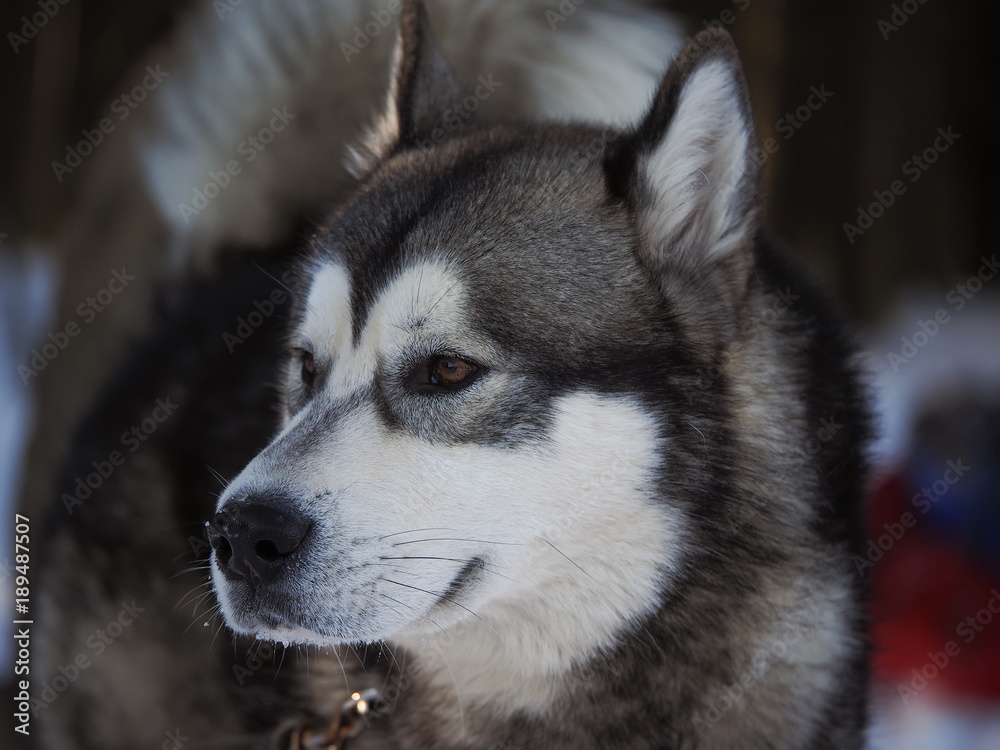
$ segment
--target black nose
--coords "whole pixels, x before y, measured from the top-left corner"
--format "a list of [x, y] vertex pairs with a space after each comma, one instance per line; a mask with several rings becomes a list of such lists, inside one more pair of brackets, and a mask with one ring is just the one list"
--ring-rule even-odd
[[311, 522], [301, 515], [274, 504], [273, 499], [267, 502], [250, 497], [227, 502], [208, 525], [210, 542], [216, 553], [216, 560], [222, 572], [229, 578], [241, 578], [252, 584], [272, 582], [281, 573], [285, 560], [299, 549], [311, 526]]

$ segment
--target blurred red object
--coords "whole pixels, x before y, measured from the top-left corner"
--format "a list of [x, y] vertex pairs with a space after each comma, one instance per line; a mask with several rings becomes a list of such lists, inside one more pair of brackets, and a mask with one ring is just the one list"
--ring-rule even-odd
[[935, 523], [920, 495], [920, 489], [909, 485], [901, 471], [884, 477], [871, 497], [867, 520], [868, 534], [864, 558], [855, 561], [859, 570], [868, 570], [871, 584], [871, 632], [874, 678], [897, 692], [906, 704], [916, 696], [1000, 702], [1000, 575], [963, 545], [961, 538]]

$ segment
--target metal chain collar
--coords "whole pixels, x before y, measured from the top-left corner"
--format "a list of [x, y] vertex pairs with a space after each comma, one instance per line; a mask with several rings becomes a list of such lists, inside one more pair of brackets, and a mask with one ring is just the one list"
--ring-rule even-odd
[[348, 700], [344, 702], [330, 723], [324, 727], [317, 727], [313, 725], [305, 725], [295, 728], [290, 735], [286, 750], [346, 750], [351, 739], [357, 736], [369, 726], [370, 719], [378, 714], [386, 705], [378, 689], [370, 689], [360, 693], [354, 692]]

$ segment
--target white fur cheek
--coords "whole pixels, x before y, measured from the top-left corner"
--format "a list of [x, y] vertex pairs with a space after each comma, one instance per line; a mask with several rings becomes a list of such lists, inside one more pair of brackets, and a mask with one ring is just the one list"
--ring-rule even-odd
[[[426, 664], [431, 679], [450, 690], [455, 679], [463, 695], [504, 704], [502, 710], [537, 710], [551, 699], [552, 680], [602, 647], [613, 645], [622, 629], [658, 608], [664, 585], [677, 568], [684, 537], [684, 518], [655, 500], [653, 479], [662, 462], [663, 446], [654, 420], [630, 400], [578, 393], [560, 401], [551, 437], [540, 444], [512, 450], [479, 446], [435, 447], [409, 439], [392, 439], [393, 472], [410, 488], [397, 507], [382, 516], [394, 529], [436, 529], [399, 540], [426, 538], [435, 540], [406, 546], [411, 554], [465, 558], [482, 555], [489, 565], [457, 605], [435, 609], [434, 622], [417, 622], [397, 633], [393, 640], [420, 654], [439, 651], [448, 658]], [[407, 568], [413, 577], [401, 580], [431, 590], [442, 590], [461, 565], [445, 568], [425, 563]], [[427, 601], [400, 594], [410, 607]]]

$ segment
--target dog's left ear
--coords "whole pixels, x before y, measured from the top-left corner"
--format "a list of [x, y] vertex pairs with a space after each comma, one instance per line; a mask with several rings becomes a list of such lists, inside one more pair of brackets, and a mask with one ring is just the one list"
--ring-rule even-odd
[[609, 150], [606, 167], [610, 190], [631, 204], [638, 223], [642, 260], [660, 280], [665, 295], [694, 317], [707, 335], [716, 339], [734, 331], [739, 307], [745, 293], [752, 264], [752, 245], [758, 222], [759, 201], [755, 135], [746, 88], [735, 47], [729, 34], [721, 29], [702, 31], [685, 47], [666, 74], [644, 119]]
[[444, 115], [462, 96], [461, 89], [450, 71], [433, 38], [427, 13], [422, 0], [405, 0], [400, 19], [399, 33], [393, 57], [390, 86], [385, 111], [365, 137], [362, 146], [352, 150], [350, 169], [357, 177], [366, 174], [380, 161], [397, 151], [418, 147], [425, 142], [432, 142], [435, 129], [444, 132]]

